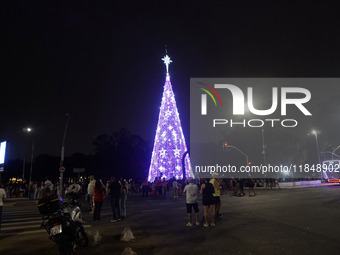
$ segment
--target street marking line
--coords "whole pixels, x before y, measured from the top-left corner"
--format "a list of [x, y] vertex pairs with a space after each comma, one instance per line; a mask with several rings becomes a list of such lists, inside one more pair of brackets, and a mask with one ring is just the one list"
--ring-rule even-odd
[[37, 208], [35, 209], [31, 208], [33, 209], [25, 210], [12, 210], [8, 211], [4, 209], [3, 208], [3, 213], [23, 213], [27, 212], [34, 213], [39, 213], [38, 209]]
[[11, 215], [16, 214], [14, 215], [27, 214], [34, 214], [39, 215], [39, 212], [35, 211], [17, 211], [19, 212], [14, 211], [10, 211], [4, 212], [3, 210], [3, 215], [6, 214]]
[[40, 228], [40, 225], [23, 225], [21, 226], [6, 227], [0, 229], [3, 231], [12, 230], [24, 229], [31, 228]]
[[2, 222], [10, 222], [14, 220], [18, 222], [25, 222], [27, 220], [33, 220], [40, 219], [42, 222], [42, 218], [40, 217], [32, 217], [28, 218], [18, 218], [20, 219], [16, 218], [17, 219], [9, 218], [2, 218]]
[[42, 216], [38, 214], [8, 214], [4, 215], [3, 213], [3, 217], [19, 218], [24, 217], [38, 217], [42, 218]]
[[[2, 226], [5, 226], [18, 225], [22, 224], [23, 222], [14, 222], [12, 223], [3, 223]], [[40, 220], [36, 220], [38, 221], [25, 221], [24, 223], [27, 224], [34, 224], [43, 222]]]
[[[32, 234], [43, 233], [45, 232], [46, 234], [46, 230], [42, 229], [38, 229], [40, 230], [25, 231], [15, 234], [17, 235], [21, 235]], [[90, 228], [93, 226], [89, 225], [84, 225], [84, 228]]]

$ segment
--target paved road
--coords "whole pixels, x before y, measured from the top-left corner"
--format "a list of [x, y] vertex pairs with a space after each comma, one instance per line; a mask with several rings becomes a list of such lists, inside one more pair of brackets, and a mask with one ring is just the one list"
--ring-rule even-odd
[[1, 233], [2, 236], [8, 236], [12, 235], [23, 234], [26, 232], [37, 231], [39, 228], [41, 221], [41, 217], [37, 210], [32, 210], [33, 202], [20, 202], [22, 206], [16, 207], [18, 206], [14, 207], [14, 203], [9, 207], [6, 206], [3, 212], [2, 224]]
[[[269, 190], [257, 190], [258, 195], [254, 197], [237, 197], [226, 195], [222, 197], [222, 220], [218, 222], [215, 228], [194, 227], [190, 228], [185, 226], [186, 222], [185, 206], [183, 197], [174, 200], [161, 197], [154, 197], [146, 199], [135, 195], [129, 197], [128, 204], [128, 219], [115, 223], [110, 223], [111, 214], [108, 202], [104, 205], [101, 222], [93, 222], [89, 213], [84, 211], [84, 216], [89, 226], [87, 230], [92, 241], [90, 247], [77, 249], [78, 254], [121, 254], [125, 247], [131, 247], [138, 255], [165, 254], [233, 254], [249, 255], [258, 254], [264, 255], [289, 254], [327, 255], [339, 254], [340, 246], [340, 235], [337, 226], [340, 215], [340, 185], [293, 189]], [[0, 234], [0, 254], [57, 254], [57, 250], [54, 244], [48, 238], [46, 233], [12, 235], [8, 229]], [[4, 207], [7, 223], [14, 222], [20, 212], [25, 213], [22, 218], [35, 218], [27, 221], [36, 221], [37, 213], [32, 215], [27, 211], [36, 210], [34, 203], [19, 203], [11, 207]], [[128, 243], [119, 241], [120, 234], [125, 227], [130, 227], [137, 239]], [[101, 238], [99, 244], [94, 245], [94, 237], [97, 233]], [[18, 232], [25, 233], [23, 229], [14, 229]], [[14, 227], [17, 225], [7, 225], [3, 227]]]
[[[3, 212], [2, 224], [1, 229], [1, 238], [17, 235], [17, 236], [24, 235], [29, 235], [42, 233], [46, 233], [45, 229], [40, 228], [42, 222], [42, 218], [37, 209], [36, 205], [37, 201], [33, 201], [23, 200], [16, 201], [14, 200], [7, 204]], [[91, 227], [91, 225], [86, 224], [85, 228]]]

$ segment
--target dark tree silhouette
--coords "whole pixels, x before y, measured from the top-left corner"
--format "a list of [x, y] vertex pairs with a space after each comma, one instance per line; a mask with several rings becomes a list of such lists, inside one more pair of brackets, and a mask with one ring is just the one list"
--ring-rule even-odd
[[122, 129], [114, 132], [112, 135], [100, 135], [94, 140], [96, 162], [98, 163], [99, 173], [104, 176], [117, 176], [127, 178], [142, 178], [146, 176], [151, 156], [151, 145], [138, 135], [133, 135], [128, 129]]

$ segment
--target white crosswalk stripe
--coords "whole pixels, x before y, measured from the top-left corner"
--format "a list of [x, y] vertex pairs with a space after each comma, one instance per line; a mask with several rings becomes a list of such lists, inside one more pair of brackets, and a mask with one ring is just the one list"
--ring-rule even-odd
[[42, 221], [42, 219], [39, 213], [36, 208], [32, 208], [25, 210], [14, 210], [11, 208], [6, 208], [3, 212], [2, 218], [1, 231], [2, 234], [14, 235], [28, 230], [43, 230], [39, 228]]
[[[13, 222], [9, 223], [5, 223], [1, 225], [3, 226], [1, 227], [8, 226], [22, 225], [22, 222]], [[28, 222], [33, 224], [34, 223], [41, 223], [41, 220], [36, 220], [38, 221], [32, 221]]]
[[29, 208], [26, 210], [13, 210], [13, 208], [5, 208], [2, 214], [2, 218], [1, 231], [2, 234], [6, 234], [13, 235], [24, 231], [31, 230], [44, 230], [39, 228], [42, 221], [41, 217], [37, 209], [35, 208]]
[[[6, 208], [3, 212], [2, 218], [1, 231], [1, 235], [22, 235], [40, 233], [46, 232], [46, 229], [40, 228], [42, 221], [42, 217], [36, 208], [32, 208], [25, 210], [12, 210], [12, 208]], [[84, 225], [85, 229], [91, 227], [91, 225]]]

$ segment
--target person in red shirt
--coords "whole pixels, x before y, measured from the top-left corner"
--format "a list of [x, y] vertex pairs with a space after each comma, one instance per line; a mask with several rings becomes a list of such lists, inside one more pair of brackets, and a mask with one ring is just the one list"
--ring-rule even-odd
[[95, 204], [93, 216], [93, 221], [100, 220], [100, 218], [101, 210], [104, 198], [105, 190], [104, 184], [103, 184], [101, 180], [96, 180], [94, 188], [93, 200]]

